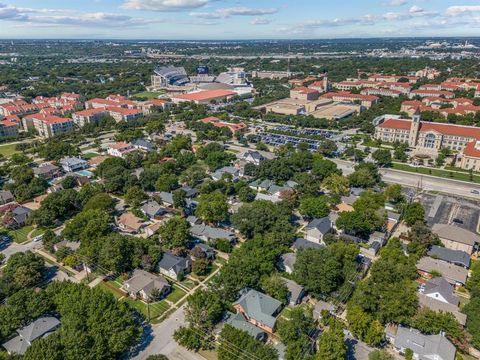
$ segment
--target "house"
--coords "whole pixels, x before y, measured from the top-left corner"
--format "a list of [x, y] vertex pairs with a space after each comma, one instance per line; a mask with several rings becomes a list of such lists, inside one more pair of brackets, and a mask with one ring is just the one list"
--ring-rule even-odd
[[46, 180], [50, 180], [57, 176], [59, 173], [59, 167], [49, 163], [46, 163], [39, 166], [40, 167], [33, 168], [34, 175], [35, 177], [42, 178]]
[[465, 326], [467, 321], [467, 315], [461, 312], [460, 311], [459, 307], [451, 304], [443, 302], [427, 296], [421, 293], [417, 293], [419, 306], [422, 308], [427, 308], [431, 310], [436, 312], [451, 313], [462, 326]]
[[370, 235], [369, 239], [369, 243], [375, 242], [375, 241], [379, 242], [382, 246], [386, 244], [387, 235], [383, 232], [376, 231]]
[[217, 228], [202, 224], [196, 225], [191, 226], [190, 230], [190, 234], [194, 237], [206, 241], [221, 239], [226, 239], [230, 241], [234, 241], [235, 237], [234, 233], [223, 229]]
[[286, 272], [290, 274], [294, 272], [294, 266], [296, 262], [296, 253], [285, 253], [280, 256], [279, 267]]
[[137, 150], [136, 149], [132, 144], [123, 142], [118, 142], [120, 143], [109, 144], [107, 147], [107, 154], [116, 157], [124, 158], [127, 154]]
[[199, 243], [192, 249], [190, 253], [191, 253], [192, 257], [197, 258], [196, 254], [204, 254], [198, 258], [204, 258], [212, 262], [215, 258], [215, 252], [213, 248], [205, 244], [201, 243]]
[[245, 288], [240, 293], [240, 298], [232, 304], [237, 311], [237, 313], [241, 313], [247, 321], [268, 333], [273, 334], [277, 316], [282, 306], [281, 302], [269, 296], [252, 289]]
[[157, 220], [161, 218], [161, 216], [167, 213], [166, 209], [160, 206], [156, 201], [152, 200], [144, 204], [140, 209], [141, 212], [150, 219], [157, 219]]
[[259, 341], [264, 341], [268, 338], [266, 332], [248, 322], [245, 318], [241, 313], [235, 313], [227, 312], [225, 323], [235, 328], [246, 332], [255, 339]]
[[421, 276], [428, 277], [433, 273], [437, 273], [444, 277], [449, 283], [456, 286], [460, 286], [465, 285], [468, 275], [468, 270], [462, 267], [454, 265], [442, 260], [434, 259], [430, 257], [423, 257], [417, 264], [417, 269]]
[[2, 345], [10, 355], [23, 355], [35, 340], [49, 335], [55, 331], [59, 326], [60, 322], [57, 318], [48, 316], [50, 317], [41, 317], [35, 320], [28, 325], [22, 328], [17, 330], [17, 335], [3, 343]]
[[124, 213], [119, 217], [117, 222], [120, 229], [125, 232], [133, 234], [139, 233], [146, 225], [143, 220], [139, 218], [132, 213], [131, 212], [127, 212], [125, 213]]
[[477, 234], [463, 228], [454, 225], [442, 224], [434, 224], [432, 228], [432, 232], [438, 235], [444, 246], [449, 249], [454, 250], [460, 250], [465, 252], [472, 255], [474, 249], [475, 243], [480, 243], [480, 235]]
[[[152, 274], [146, 271], [139, 269], [135, 269], [131, 277], [123, 283], [122, 289], [126, 291], [132, 298], [140, 298], [145, 301], [158, 300], [168, 294], [171, 290], [171, 286], [164, 277]], [[159, 297], [156, 297], [154, 291], [158, 291]]]
[[131, 144], [138, 150], [144, 151], [146, 152], [150, 152], [155, 150], [155, 146], [150, 142], [146, 140], [142, 139], [136, 139], [131, 142]]
[[302, 300], [305, 295], [304, 287], [300, 285], [295, 282], [295, 281], [288, 279], [282, 277], [281, 279], [282, 281], [285, 285], [288, 291], [288, 300], [290, 305], [293, 306], [300, 304]]
[[240, 171], [234, 167], [232, 166], [226, 166], [216, 170], [211, 176], [213, 180], [218, 181], [222, 179], [224, 175], [224, 174], [228, 174], [232, 177], [232, 181], [235, 182], [239, 181], [240, 175]]
[[257, 193], [255, 199], [256, 201], [260, 200], [267, 201], [274, 203], [277, 203], [282, 201], [282, 200], [279, 196], [275, 195], [265, 194], [261, 193]]
[[67, 248], [73, 251], [74, 251], [78, 250], [80, 246], [80, 242], [78, 241], [73, 241], [63, 240], [53, 245], [53, 248], [55, 252], [58, 251], [63, 248]]
[[313, 318], [318, 321], [322, 318], [322, 313], [323, 311], [327, 311], [333, 315], [334, 314], [336, 310], [335, 306], [327, 302], [320, 300], [315, 304], [313, 312]]
[[17, 206], [12, 212], [12, 218], [15, 223], [18, 227], [22, 227], [26, 225], [26, 221], [32, 212], [32, 210], [26, 207], [22, 206]]
[[169, 192], [161, 192], [160, 191], [159, 196], [164, 205], [171, 207], [174, 203], [173, 198], [173, 193]]
[[424, 335], [418, 330], [401, 326], [399, 326], [394, 333], [386, 335], [387, 337], [392, 343], [396, 351], [403, 355], [404, 355], [407, 348], [413, 351], [413, 359], [422, 360], [455, 360], [456, 350], [455, 346], [446, 338], [444, 334], [430, 335]]
[[445, 278], [441, 277], [437, 277], [429, 280], [423, 287], [422, 293], [427, 297], [446, 303], [458, 306], [459, 302], [459, 298], [454, 294], [454, 286], [449, 283]]
[[80, 158], [74, 157], [67, 157], [60, 160], [60, 164], [62, 168], [65, 172], [74, 172], [82, 170], [87, 168], [88, 167], [88, 163], [87, 161]]
[[198, 194], [198, 190], [195, 188], [193, 188], [188, 186], [184, 186], [180, 189], [183, 190], [185, 192], [185, 196], [190, 199], [194, 197]]
[[456, 265], [461, 266], [468, 269], [470, 266], [470, 255], [464, 251], [458, 250], [452, 250], [444, 247], [433, 245], [428, 252], [427, 255], [434, 258], [440, 259], [452, 264]]
[[323, 245], [312, 242], [307, 240], [303, 238], [296, 238], [296, 239], [293, 245], [292, 244], [292, 249], [295, 251], [303, 250], [308, 249], [318, 249], [322, 247]]
[[160, 228], [162, 225], [162, 223], [161, 222], [158, 222], [151, 224], [146, 227], [145, 227], [144, 231], [148, 238], [149, 237], [150, 237], [156, 234], [156, 233]]
[[378, 241], [368, 242], [368, 247], [360, 247], [360, 253], [364, 255], [369, 257], [374, 258], [380, 250], [382, 246], [382, 244]]
[[2, 205], [15, 201], [15, 199], [12, 193], [9, 191], [2, 190], [1, 192], [0, 190], [0, 205]]
[[247, 162], [255, 165], [259, 165], [261, 161], [265, 160], [266, 159], [262, 154], [257, 151], [254, 151], [248, 150], [240, 157]]
[[170, 277], [174, 279], [178, 280], [190, 271], [191, 267], [191, 263], [190, 259], [185, 258], [176, 256], [169, 252], [162, 253], [162, 257], [157, 266], [158, 271], [162, 274]]
[[187, 221], [191, 226], [198, 225], [202, 224], [202, 220], [195, 216], [191, 215], [186, 218]]
[[305, 228], [305, 239], [309, 241], [317, 243], [325, 246], [324, 237], [325, 235], [331, 232], [332, 228], [332, 221], [327, 217], [316, 219], [312, 220]]

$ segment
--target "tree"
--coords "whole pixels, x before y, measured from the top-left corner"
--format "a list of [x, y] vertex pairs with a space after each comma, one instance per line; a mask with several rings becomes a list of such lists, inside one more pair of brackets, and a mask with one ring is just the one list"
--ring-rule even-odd
[[224, 194], [217, 192], [213, 192], [213, 193], [201, 195], [199, 201], [196, 211], [197, 216], [205, 221], [210, 222], [218, 222], [222, 221], [226, 219], [228, 215], [228, 207], [227, 198]]
[[[152, 355], [148, 356], [146, 360], [168, 360], [168, 357], [164, 355], [160, 354], [156, 355]], [[379, 358], [378, 360], [380, 360]]]
[[343, 330], [339, 322], [335, 321], [333, 325], [329, 329], [324, 332], [320, 338], [319, 344], [318, 353], [316, 357], [319, 360], [342, 360], [346, 359], [347, 351], [347, 347], [344, 338]]
[[401, 202], [405, 199], [403, 194], [401, 185], [397, 184], [392, 184], [387, 187], [384, 192], [386, 199], [396, 204]]
[[130, 206], [135, 207], [139, 207], [143, 201], [144, 201], [149, 198], [148, 197], [142, 189], [138, 186], [129, 187], [125, 195], [125, 200]]
[[391, 151], [386, 149], [379, 149], [374, 152], [373, 151], [372, 157], [375, 161], [380, 167], [387, 167], [391, 165], [392, 161]]
[[218, 352], [218, 360], [227, 360], [245, 358], [245, 359], [252, 358], [260, 360], [273, 360], [278, 359], [278, 355], [277, 350], [270, 345], [266, 345], [255, 339], [246, 332], [235, 328], [227, 324], [223, 328], [220, 334]]
[[408, 233], [409, 244], [408, 244], [407, 248], [410, 254], [416, 254], [419, 258], [424, 255], [427, 249], [432, 245], [436, 244], [440, 245], [441, 243], [437, 235], [432, 232], [430, 228], [427, 225], [426, 226], [422, 218], [422, 221], [417, 221], [410, 229]]
[[301, 214], [309, 218], [321, 218], [326, 216], [330, 213], [330, 209], [327, 197], [323, 196], [319, 197], [305, 197], [300, 200], [300, 205], [299, 210]]
[[378, 172], [378, 168], [374, 164], [370, 163], [363, 163], [356, 166], [354, 172], [348, 177], [351, 186], [357, 187], [368, 188], [373, 187], [381, 181], [381, 177]]
[[254, 201], [256, 196], [256, 192], [248, 186], [242, 186], [238, 192], [238, 196], [240, 201], [249, 203]]
[[71, 241], [79, 241], [83, 243], [84, 247], [88, 247], [92, 243], [94, 239], [107, 235], [111, 232], [110, 225], [112, 218], [110, 214], [102, 210], [94, 209], [83, 211], [74, 216], [70, 221], [66, 222], [65, 228], [62, 232], [62, 236]]
[[1, 286], [0, 287], [0, 298], [7, 296], [19, 289], [24, 288], [28, 288], [36, 286], [44, 277], [46, 273], [46, 268], [43, 259], [28, 251], [23, 253], [22, 252], [14, 254], [9, 258], [3, 270], [2, 276], [0, 279]]
[[170, 174], [166, 173], [161, 175], [156, 182], [155, 185], [156, 190], [159, 191], [169, 192], [177, 188], [178, 186], [178, 179], [176, 175], [174, 174]]
[[209, 273], [211, 267], [209, 261], [205, 259], [198, 259], [193, 262], [192, 271], [195, 274], [199, 276], [203, 276]]
[[276, 326], [277, 330], [276, 332], [286, 346], [286, 358], [291, 359], [302, 358], [307, 355], [312, 346], [310, 339], [313, 334], [315, 333], [316, 329], [315, 323], [312, 316], [311, 310], [304, 309], [296, 307], [290, 313], [290, 320], [283, 319], [279, 319]]
[[349, 195], [350, 191], [350, 186], [348, 178], [341, 175], [333, 174], [324, 179], [322, 183], [322, 187], [329, 191], [331, 194], [339, 196], [345, 196]]
[[160, 238], [160, 243], [167, 248], [171, 249], [176, 248], [185, 248], [188, 242], [190, 235], [189, 230], [190, 226], [188, 222], [183, 218], [179, 217], [173, 217], [161, 226], [159, 230]]
[[404, 220], [408, 226], [413, 226], [416, 222], [421, 221], [419, 222], [424, 222], [425, 215], [425, 211], [423, 205], [418, 202], [414, 202], [407, 205], [404, 215]]
[[338, 169], [337, 164], [330, 160], [326, 159], [316, 159], [313, 163], [312, 170], [312, 174], [314, 174], [320, 180], [322, 180], [330, 176], [335, 175], [341, 175], [341, 171]]
[[107, 194], [102, 192], [94, 195], [87, 201], [83, 208], [84, 212], [86, 210], [101, 210], [105, 211], [109, 213], [112, 213], [115, 207], [115, 203], [113, 199], [110, 195]]
[[357, 337], [368, 344], [373, 346], [381, 344], [384, 340], [384, 329], [378, 320], [376, 320], [369, 314], [363, 311], [360, 307], [356, 306], [348, 306], [347, 311], [347, 319], [349, 326], [350, 331]]
[[75, 177], [71, 176], [67, 176], [62, 180], [61, 184], [64, 189], [71, 189], [77, 186], [77, 182]]
[[413, 358], [414, 352], [409, 348], [408, 347], [405, 351], [405, 355], [404, 355], [406, 360], [413, 360]]
[[172, 195], [173, 201], [173, 206], [177, 209], [181, 209], [185, 208], [186, 204], [186, 194], [185, 190], [181, 189], [176, 189], [178, 190], [173, 191]]
[[287, 288], [284, 282], [278, 274], [274, 274], [264, 278], [261, 282], [261, 286], [265, 293], [280, 301], [284, 304], [287, 304], [288, 300], [289, 293]]

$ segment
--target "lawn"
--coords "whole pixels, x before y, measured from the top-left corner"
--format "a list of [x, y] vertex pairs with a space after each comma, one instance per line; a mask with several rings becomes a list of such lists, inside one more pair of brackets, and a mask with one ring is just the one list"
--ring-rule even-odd
[[146, 92], [142, 92], [132, 95], [132, 98], [142, 98], [155, 99], [159, 97], [161, 95], [165, 93], [161, 91], [154, 91], [148, 92], [150, 91], [144, 91]]
[[18, 153], [20, 152], [15, 149], [16, 145], [17, 144], [4, 144], [0, 145], [0, 155], [4, 155], [3, 156], [8, 158], [9, 157], [16, 153]]
[[19, 243], [23, 243], [27, 241], [28, 239], [28, 234], [35, 228], [32, 226], [26, 226], [17, 230], [6, 230], [13, 240], [14, 242]]
[[90, 160], [90, 159], [99, 155], [98, 153], [89, 152], [89, 153], [82, 154], [82, 158], [86, 160]]
[[283, 307], [285, 308], [281, 311], [280, 316], [281, 317], [282, 317], [286, 319], [290, 319], [291, 317], [291, 309], [287, 307]]
[[41, 234], [45, 233], [45, 229], [41, 228], [36, 228], [32, 233], [32, 238], [37, 237], [35, 236], [43, 235]]
[[392, 166], [393, 169], [428, 175], [444, 178], [448, 178], [451, 179], [464, 181], [469, 182], [480, 183], [480, 176], [474, 175], [470, 176], [470, 174], [466, 173], [450, 171], [442, 170], [433, 168], [417, 167], [410, 166], [405, 164], [397, 163], [393, 163]]
[[165, 298], [168, 300], [172, 302], [172, 303], [176, 303], [177, 302], [186, 295], [186, 292], [175, 285], [173, 285], [173, 288], [169, 295]]
[[[152, 319], [156, 318], [160, 316], [169, 309], [169, 305], [164, 301], [162, 301], [150, 304], [150, 318]], [[129, 297], [127, 297], [121, 300], [127, 303], [145, 316], [145, 318], [148, 318], [148, 311], [149, 313], [148, 305], [142, 301], [133, 299]]]
[[192, 289], [197, 285], [198, 285], [198, 281], [196, 284], [193, 280], [187, 279], [183, 281], [180, 284], [191, 290]]
[[103, 282], [103, 281], [96, 286], [98, 287], [104, 291], [111, 293], [115, 298], [119, 299], [123, 296], [118, 292], [113, 290], [107, 282]]

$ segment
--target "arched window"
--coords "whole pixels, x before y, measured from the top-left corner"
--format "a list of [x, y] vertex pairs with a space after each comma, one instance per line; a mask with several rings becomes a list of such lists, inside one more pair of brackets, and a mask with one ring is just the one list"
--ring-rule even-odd
[[433, 148], [435, 147], [435, 143], [436, 137], [435, 135], [430, 133], [426, 135], [425, 140], [424, 147], [427, 148]]

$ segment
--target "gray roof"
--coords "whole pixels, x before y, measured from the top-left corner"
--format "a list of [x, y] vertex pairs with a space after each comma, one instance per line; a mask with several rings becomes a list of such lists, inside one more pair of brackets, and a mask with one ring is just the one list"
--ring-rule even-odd
[[21, 224], [25, 223], [26, 220], [32, 211], [32, 210], [23, 206], [17, 206], [12, 212], [14, 220], [19, 224]]
[[68, 248], [74, 251], [78, 250], [80, 246], [80, 242], [78, 241], [72, 241], [64, 240], [55, 244], [54, 247], [55, 249], [59, 249], [63, 247]]
[[305, 228], [306, 232], [307, 231], [315, 229], [319, 231], [319, 232], [323, 234], [327, 234], [331, 229], [332, 225], [331, 220], [327, 217], [322, 217], [324, 218], [316, 219], [312, 220]]
[[207, 258], [211, 258], [214, 257], [215, 253], [214, 249], [208, 245], [203, 243], [199, 243], [195, 245], [195, 246], [192, 250], [192, 251], [196, 248], [198, 248], [204, 253]]
[[153, 150], [154, 150], [154, 145], [150, 142], [146, 140], [142, 139], [136, 139], [132, 141], [131, 140], [131, 144], [137, 147], [144, 148], [148, 150], [148, 151]]
[[319, 319], [321, 316], [321, 312], [325, 310], [329, 312], [331, 312], [335, 311], [335, 306], [327, 302], [320, 300], [315, 304], [315, 306], [313, 311], [313, 315], [315, 319]]
[[186, 270], [188, 267], [187, 259], [185, 258], [176, 256], [168, 252], [164, 252], [162, 257], [158, 264], [159, 269], [160, 268], [168, 271], [173, 269], [173, 271], [177, 274]]
[[157, 215], [161, 215], [167, 212], [166, 211], [163, 207], [161, 207], [156, 201], [152, 200], [143, 205], [140, 209], [143, 213], [150, 217], [153, 217]]
[[247, 321], [241, 313], [238, 313], [234, 314], [230, 312], [227, 313], [228, 317], [226, 323], [235, 328], [246, 332], [251, 336], [257, 338], [261, 335], [266, 333], [260, 329]]
[[369, 240], [370, 241], [381, 241], [379, 242], [384, 243], [386, 236], [387, 235], [383, 232], [376, 231], [370, 235]]
[[419, 360], [431, 360], [436, 354], [439, 360], [455, 360], [456, 349], [446, 337], [440, 334], [436, 335], [424, 335], [417, 330], [412, 328], [399, 327], [395, 339], [395, 346], [399, 348], [407, 349], [407, 348], [411, 349], [414, 353], [419, 355]]
[[14, 201], [14, 197], [12, 193], [9, 191], [2, 190], [1, 192], [0, 190], [0, 202], [5, 203], [9, 202]]
[[241, 306], [250, 318], [254, 319], [258, 322], [267, 326], [273, 328], [277, 319], [273, 316], [281, 306], [281, 302], [267, 295], [252, 289], [243, 289], [241, 297], [233, 304], [237, 304]]
[[124, 285], [128, 285], [128, 291], [131, 293], [136, 293], [142, 290], [145, 292], [149, 298], [153, 289], [159, 289], [162, 293], [165, 288], [170, 288], [170, 285], [166, 279], [161, 276], [155, 275], [148, 272], [140, 269], [136, 269], [133, 273], [131, 278], [126, 281]]
[[185, 186], [181, 188], [185, 193], [186, 197], [189, 198], [193, 197], [198, 194], [198, 190], [196, 188], [188, 187], [190, 186]]
[[432, 228], [432, 232], [438, 235], [440, 238], [473, 246], [476, 242], [480, 242], [480, 235], [479, 235], [468, 230], [455, 225], [441, 224], [434, 224]]
[[33, 168], [33, 171], [36, 176], [41, 175], [49, 173], [53, 171], [57, 171], [59, 169], [57, 166], [50, 164], [44, 164], [46, 165], [41, 165], [43, 166]]
[[453, 314], [459, 323], [464, 326], [467, 320], [467, 315], [460, 312], [458, 306], [457, 306], [432, 298], [418, 292], [419, 305], [424, 308], [427, 308], [434, 311], [439, 312], [447, 312]]
[[281, 261], [284, 267], [289, 267], [292, 271], [294, 268], [294, 266], [296, 262], [296, 254], [294, 253], [286, 253], [281, 255]]
[[226, 239], [231, 240], [236, 236], [231, 232], [223, 229], [217, 228], [212, 227], [207, 225], [202, 224], [200, 225], [195, 225], [191, 226], [190, 231], [190, 235], [197, 237], [204, 237], [208, 239]]
[[226, 166], [219, 169], [218, 169], [211, 175], [213, 179], [221, 179], [224, 173], [226, 173], [231, 174], [234, 180], [238, 179], [240, 173], [239, 170], [232, 166]]
[[14, 337], [1, 345], [11, 354], [17, 354], [21, 355], [24, 354], [33, 341], [51, 332], [59, 326], [60, 322], [57, 318], [53, 317], [41, 317], [32, 322], [28, 325], [18, 330], [17, 329], [18, 336]]
[[173, 194], [170, 192], [160, 192], [159, 195], [162, 201], [163, 202], [170, 205], [173, 205]]
[[425, 284], [423, 294], [428, 295], [433, 294], [438, 292], [441, 296], [447, 300], [450, 304], [458, 306], [459, 301], [458, 297], [454, 295], [454, 287], [447, 280], [442, 277], [437, 277], [430, 280]]
[[309, 241], [303, 238], [297, 238], [294, 243], [292, 247], [294, 249], [298, 251], [298, 250], [302, 250], [311, 248], [318, 249], [322, 247], [323, 247], [323, 245]]
[[436, 257], [440, 259], [454, 264], [463, 266], [467, 268], [470, 266], [470, 255], [464, 251], [458, 250], [452, 250], [447, 248], [434, 245], [428, 252], [428, 255], [432, 257]]
[[261, 161], [265, 159], [265, 157], [257, 151], [255, 151], [247, 150], [243, 155], [244, 158], [248, 157], [248, 156], [253, 158], [255, 160]]
[[392, 220], [399, 221], [399, 220], [401, 216], [399, 213], [394, 212], [390, 211], [387, 211], [387, 218]]
[[430, 273], [433, 271], [439, 272], [446, 280], [453, 284], [457, 283], [464, 284], [466, 283], [468, 272], [465, 268], [455, 265], [454, 265], [442, 260], [434, 259], [430, 257], [423, 257], [417, 264], [417, 268], [418, 270]]
[[283, 282], [287, 288], [289, 293], [290, 293], [290, 301], [296, 303], [302, 299], [299, 298], [303, 297], [304, 288], [303, 287], [292, 280], [284, 278], [281, 278]]
[[255, 199], [256, 200], [260, 200], [269, 201], [273, 203], [277, 203], [282, 201], [282, 199], [277, 196], [273, 195], [258, 193], [257, 192]]
[[83, 165], [87, 164], [87, 161], [80, 158], [74, 157], [67, 157], [60, 160], [60, 162], [61, 165], [66, 165], [70, 167], [72, 166], [79, 165]]

